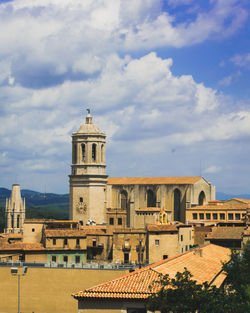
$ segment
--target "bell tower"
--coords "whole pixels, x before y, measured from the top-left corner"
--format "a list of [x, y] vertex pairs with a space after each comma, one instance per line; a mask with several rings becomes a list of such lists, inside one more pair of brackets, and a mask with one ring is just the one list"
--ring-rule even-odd
[[85, 123], [80, 126], [77, 132], [72, 134], [72, 160], [70, 180], [70, 219], [81, 222], [84, 226], [89, 219], [99, 224], [105, 222], [106, 196], [107, 175], [106, 174], [105, 151], [106, 135], [94, 124], [89, 109]]

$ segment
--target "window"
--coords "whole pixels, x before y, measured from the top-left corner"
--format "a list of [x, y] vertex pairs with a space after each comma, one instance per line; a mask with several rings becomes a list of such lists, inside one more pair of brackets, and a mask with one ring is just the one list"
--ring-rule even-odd
[[126, 253], [125, 251], [124, 256], [124, 263], [129, 263], [129, 253]]
[[80, 203], [83, 203], [83, 197], [80, 197], [79, 199]]
[[11, 228], [14, 228], [14, 215], [12, 213], [11, 218]]
[[96, 161], [96, 144], [93, 144], [92, 147], [92, 161]]
[[110, 225], [114, 225], [114, 218], [109, 218], [109, 223]]
[[185, 245], [185, 251], [188, 251], [188, 245]]
[[225, 220], [225, 213], [220, 213], [220, 218], [221, 220]]
[[199, 219], [204, 220], [204, 213], [199, 213]]
[[56, 262], [57, 260], [57, 258], [54, 254], [52, 257], [52, 262]]
[[118, 218], [118, 225], [122, 225], [122, 218]]
[[176, 221], [180, 221], [181, 215], [181, 193], [179, 189], [175, 189], [174, 192], [174, 220]]
[[201, 191], [199, 195], [199, 197], [198, 202], [200, 206], [204, 204], [205, 202], [205, 195], [204, 191]]
[[167, 259], [168, 257], [168, 255], [163, 255], [163, 259]]
[[159, 246], [159, 240], [155, 240], [155, 246]]
[[68, 256], [63, 256], [63, 262], [68, 262]]
[[96, 239], [93, 239], [92, 242], [92, 246], [94, 247], [98, 246], [97, 245]]
[[126, 191], [122, 191], [120, 195], [121, 199], [121, 209], [127, 209], [127, 193]]
[[149, 189], [147, 192], [147, 207], [156, 207], [156, 198], [155, 193], [151, 190]]
[[17, 215], [17, 228], [21, 227], [20, 226], [20, 215]]
[[206, 213], [206, 219], [209, 220], [211, 219], [211, 214], [210, 213]]
[[193, 219], [197, 219], [197, 213], [193, 213]]
[[231, 220], [233, 220], [233, 213], [229, 213], [228, 215], [228, 219]]
[[75, 257], [75, 263], [80, 263], [80, 257], [81, 256], [77, 255]]
[[183, 235], [181, 235], [181, 241], [183, 241]]
[[240, 213], [236, 213], [235, 216], [235, 220], [240, 220]]
[[68, 244], [68, 240], [66, 239], [64, 239], [64, 246], [67, 246]]
[[82, 144], [81, 148], [82, 146], [82, 161], [85, 161], [86, 154], [85, 149], [85, 144]]
[[32, 228], [32, 232], [35, 232], [35, 228]]
[[218, 219], [218, 214], [217, 213], [213, 213], [213, 219], [216, 220]]
[[80, 239], [78, 237], [76, 240], [76, 245], [80, 245]]
[[53, 245], [56, 245], [56, 240], [57, 239], [53, 238]]

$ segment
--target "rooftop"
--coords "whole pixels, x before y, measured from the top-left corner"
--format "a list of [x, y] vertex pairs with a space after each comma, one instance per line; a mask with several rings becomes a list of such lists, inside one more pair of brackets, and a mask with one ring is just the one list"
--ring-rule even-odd
[[44, 232], [46, 237], [86, 237], [86, 232], [84, 230], [72, 229], [46, 229]]
[[239, 227], [229, 226], [226, 226], [222, 227], [212, 227], [212, 229], [210, 233], [208, 234], [206, 238], [209, 239], [238, 239], [240, 240], [244, 231], [245, 227], [237, 226]]
[[205, 246], [204, 246], [156, 263], [136, 271], [93, 287], [77, 293], [73, 295], [75, 299], [91, 298], [122, 299], [147, 299], [151, 293], [156, 293], [159, 289], [159, 285], [154, 284], [152, 289], [150, 291], [149, 287], [153, 282], [159, 278], [160, 274], [169, 274], [170, 277], [174, 277], [177, 272], [183, 272], [185, 267], [192, 273], [193, 279], [200, 283], [207, 281], [219, 287], [223, 282], [225, 278], [225, 274], [221, 270], [222, 266], [221, 261], [227, 262], [230, 258], [230, 249], [210, 244]]
[[156, 225], [152, 224], [154, 225], [147, 225], [147, 230], [150, 232], [178, 232], [178, 229], [176, 225]]
[[168, 184], [193, 184], [202, 178], [203, 177], [109, 177], [108, 180], [108, 184], [113, 185], [148, 185], [153, 184], [151, 185]]

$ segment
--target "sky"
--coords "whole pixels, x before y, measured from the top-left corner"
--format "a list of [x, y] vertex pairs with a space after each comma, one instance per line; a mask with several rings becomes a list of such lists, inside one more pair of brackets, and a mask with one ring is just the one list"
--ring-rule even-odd
[[46, 192], [67, 193], [69, 189], [68, 176], [71, 170], [71, 136], [85, 120], [86, 109], [90, 107], [93, 120], [107, 135], [106, 153], [107, 173], [110, 177], [161, 176], [202, 176], [216, 187], [217, 191], [237, 194], [250, 192], [250, 15], [250, 5], [248, 0], [102, 0], [28, 0], [0, 1], [0, 187], [11, 188], [12, 183], [19, 183], [21, 188]]

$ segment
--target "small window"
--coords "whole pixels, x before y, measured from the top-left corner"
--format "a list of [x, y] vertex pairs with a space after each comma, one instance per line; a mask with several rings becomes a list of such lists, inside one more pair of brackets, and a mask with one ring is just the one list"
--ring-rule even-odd
[[96, 239], [93, 239], [92, 242], [92, 246], [94, 247], [98, 246], [97, 245]]
[[183, 235], [181, 235], [181, 241], [183, 241]]
[[225, 213], [220, 213], [220, 220], [225, 220]]
[[211, 214], [210, 213], [206, 213], [206, 219], [209, 220], [211, 219]]
[[114, 225], [114, 218], [109, 218], [109, 223], [110, 225]]
[[218, 214], [217, 213], [213, 213], [213, 220], [217, 220], [218, 218]]
[[233, 213], [229, 213], [228, 215], [228, 219], [231, 220], [233, 220]]
[[56, 240], [57, 239], [53, 238], [53, 245], [56, 245]]
[[79, 203], [83, 203], [83, 197], [80, 197], [79, 201], [81, 202]]
[[199, 213], [199, 218], [200, 220], [204, 220], [204, 213]]
[[118, 225], [122, 225], [122, 218], [118, 218]]
[[56, 262], [57, 261], [57, 257], [53, 255], [52, 258], [52, 262]]
[[193, 213], [193, 219], [197, 219], [197, 213]]
[[35, 232], [35, 228], [32, 228], [32, 232]]
[[168, 255], [163, 255], [163, 259], [167, 259], [168, 257]]
[[76, 245], [80, 245], [80, 239], [78, 237], [76, 240]]
[[235, 220], [240, 220], [240, 213], [236, 213], [235, 216]]
[[93, 144], [92, 147], [92, 161], [96, 161], [96, 144]]
[[185, 245], [185, 251], [188, 251], [188, 245]]
[[155, 246], [159, 246], [159, 240], [155, 240]]
[[68, 245], [68, 239], [64, 239], [64, 244], [65, 246]]
[[21, 227], [20, 226], [20, 215], [17, 215], [17, 228]]
[[129, 263], [129, 253], [124, 253], [124, 261], [125, 265], [127, 263]]
[[85, 144], [82, 144], [82, 161], [85, 161], [86, 152], [85, 149]]
[[68, 256], [63, 256], [63, 262], [68, 262]]
[[75, 257], [75, 263], [80, 263], [80, 257], [81, 256], [77, 255]]

